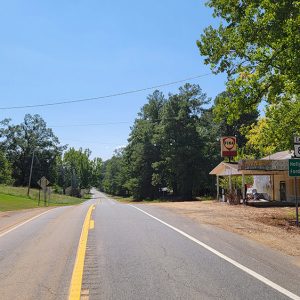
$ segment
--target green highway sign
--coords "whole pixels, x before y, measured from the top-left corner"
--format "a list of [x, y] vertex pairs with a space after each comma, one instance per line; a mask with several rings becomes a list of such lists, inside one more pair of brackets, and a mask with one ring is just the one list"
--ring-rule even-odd
[[296, 177], [300, 177], [300, 159], [289, 159], [289, 176]]

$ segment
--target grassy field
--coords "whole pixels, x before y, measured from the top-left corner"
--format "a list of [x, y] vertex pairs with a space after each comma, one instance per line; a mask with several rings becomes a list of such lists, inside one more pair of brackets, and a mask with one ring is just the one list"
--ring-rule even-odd
[[[0, 185], [0, 211], [4, 211], [15, 210], [38, 207], [39, 190], [35, 189], [30, 189], [30, 195], [31, 196], [27, 197], [27, 188], [23, 187], [15, 187], [3, 185]], [[82, 198], [71, 197], [69, 196], [52, 193], [50, 197], [48, 205], [51, 206], [55, 206], [72, 205], [79, 204], [89, 198], [88, 195], [86, 197]], [[41, 191], [41, 197], [40, 206], [44, 206], [43, 195]]]

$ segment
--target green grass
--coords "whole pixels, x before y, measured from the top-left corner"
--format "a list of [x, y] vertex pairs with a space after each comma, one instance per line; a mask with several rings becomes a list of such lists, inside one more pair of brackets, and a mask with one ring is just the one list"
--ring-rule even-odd
[[106, 194], [109, 198], [111, 198], [120, 202], [127, 203], [134, 202], [133, 198], [131, 197], [125, 197], [127, 198], [123, 197], [117, 196]]
[[26, 198], [23, 198], [19, 196], [14, 196], [0, 193], [0, 211], [6, 211], [17, 210], [21, 209], [32, 208], [37, 207], [37, 201], [35, 200], [30, 199]]
[[[4, 211], [15, 210], [40, 207], [38, 205], [39, 190], [35, 189], [30, 189], [30, 195], [31, 196], [27, 197], [27, 188], [23, 187], [15, 187], [3, 185], [0, 185], [0, 211]], [[52, 193], [48, 204], [50, 206], [56, 206], [73, 205], [80, 204], [87, 199], [91, 199], [89, 193], [82, 198], [71, 197], [69, 196]], [[43, 194], [41, 190], [41, 197], [40, 206], [44, 206]]]

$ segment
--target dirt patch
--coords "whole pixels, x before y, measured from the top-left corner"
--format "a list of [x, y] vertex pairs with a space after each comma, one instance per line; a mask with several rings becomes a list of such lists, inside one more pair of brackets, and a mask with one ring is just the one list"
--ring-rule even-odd
[[300, 228], [295, 227], [295, 208], [258, 208], [240, 205], [236, 206], [232, 206], [224, 203], [210, 201], [198, 202], [182, 202], [154, 203], [149, 205], [159, 206], [164, 208], [171, 209], [177, 213], [189, 217], [197, 222], [214, 225], [229, 231], [237, 233], [252, 239], [289, 255], [295, 256], [300, 258]]

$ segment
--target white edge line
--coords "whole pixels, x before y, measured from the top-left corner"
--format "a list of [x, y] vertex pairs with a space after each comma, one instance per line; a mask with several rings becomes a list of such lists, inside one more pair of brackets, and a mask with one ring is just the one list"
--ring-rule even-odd
[[53, 210], [53, 209], [54, 208], [50, 209], [29, 219], [23, 222], [8, 230], [0, 234], [0, 238], [13, 231], [18, 228], [35, 219]]
[[198, 244], [209, 251], [240, 269], [255, 278], [283, 294], [292, 299], [296, 300], [300, 300], [300, 297], [297, 295], [280, 286], [272, 281], [263, 276], [248, 268], [234, 260], [230, 258], [218, 251], [204, 243], [191, 236], [183, 231], [161, 220], [156, 217], [137, 207], [133, 205], [129, 205], [132, 207], [138, 210], [168, 227], [179, 233], [189, 239]]

